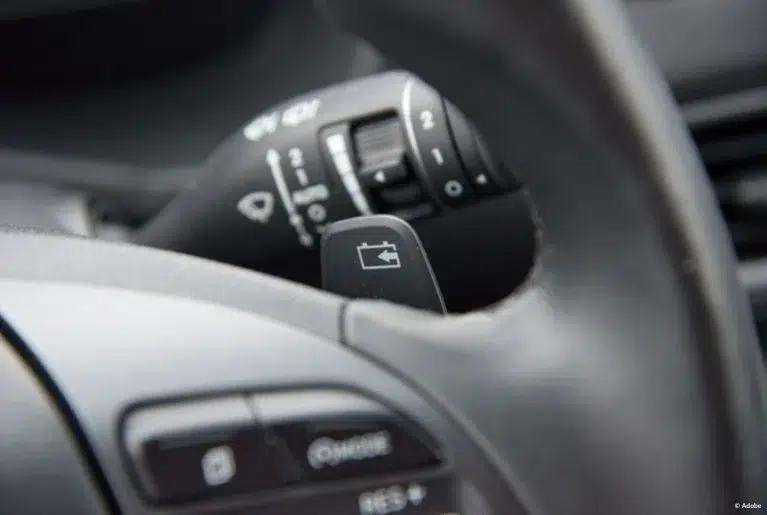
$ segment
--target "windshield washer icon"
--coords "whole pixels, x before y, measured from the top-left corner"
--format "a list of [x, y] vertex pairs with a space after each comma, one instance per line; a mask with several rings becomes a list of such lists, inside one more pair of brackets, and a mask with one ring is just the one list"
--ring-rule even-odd
[[257, 191], [247, 194], [238, 201], [237, 206], [238, 211], [250, 220], [264, 224], [268, 223], [272, 216], [274, 211], [274, 195], [268, 191]]
[[379, 244], [371, 245], [364, 242], [356, 248], [362, 270], [393, 269], [401, 268], [400, 256], [396, 244], [384, 241]]

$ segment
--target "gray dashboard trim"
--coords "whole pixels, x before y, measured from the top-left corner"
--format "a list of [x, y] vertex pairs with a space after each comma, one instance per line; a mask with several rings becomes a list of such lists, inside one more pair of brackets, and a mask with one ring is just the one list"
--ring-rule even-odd
[[767, 19], [767, 3], [762, 0], [671, 0], [665, 1], [626, 2], [629, 14], [643, 41], [672, 85], [679, 100], [683, 101], [727, 93], [759, 85], [767, 76], [767, 33], [764, 29], [764, 24]]
[[140, 0], [4, 0], [0, 7], [0, 20], [6, 21], [27, 18], [32, 18], [42, 16], [102, 7], [120, 3], [142, 1]]

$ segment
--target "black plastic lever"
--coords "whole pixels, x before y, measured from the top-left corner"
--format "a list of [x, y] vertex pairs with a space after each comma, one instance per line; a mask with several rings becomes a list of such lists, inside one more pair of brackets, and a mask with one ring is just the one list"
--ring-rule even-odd
[[482, 200], [513, 186], [473, 151], [475, 134], [455, 108], [448, 111], [440, 94], [407, 72], [391, 72], [308, 93], [261, 114], [239, 130], [214, 153], [197, 183], [179, 194], [167, 207], [136, 233], [134, 242], [253, 268], [316, 248], [328, 224], [351, 217], [387, 213], [410, 221]]

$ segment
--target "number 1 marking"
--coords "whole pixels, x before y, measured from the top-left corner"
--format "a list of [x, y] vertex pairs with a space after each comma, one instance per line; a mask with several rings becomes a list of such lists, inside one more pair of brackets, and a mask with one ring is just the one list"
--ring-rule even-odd
[[300, 168], [295, 170], [295, 175], [300, 185], [303, 187], [307, 186], [309, 182], [309, 180], [305, 170], [302, 168]]
[[436, 148], [432, 148], [431, 152], [436, 162], [440, 166], [444, 164], [444, 159], [440, 150], [441, 149], [434, 147]]

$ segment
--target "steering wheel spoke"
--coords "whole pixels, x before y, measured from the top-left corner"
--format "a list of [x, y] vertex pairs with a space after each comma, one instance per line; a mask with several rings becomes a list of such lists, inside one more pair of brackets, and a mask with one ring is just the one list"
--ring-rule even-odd
[[[678, 387], [696, 379], [697, 371], [681, 358], [689, 355], [673, 341], [642, 342], [642, 338], [660, 334], [650, 325], [627, 336], [607, 318], [600, 320], [606, 311], [589, 312], [588, 302], [565, 302], [552, 296], [543, 283], [534, 282], [492, 310], [462, 316], [443, 318], [375, 302], [357, 301], [346, 307], [343, 335], [347, 343], [399, 375], [449, 413], [473, 437], [484, 444], [486, 452], [521, 496], [532, 495], [544, 513], [604, 513], [618, 508], [619, 498], [630, 495], [625, 484], [652, 488], [658, 495], [633, 498], [634, 507], [647, 513], [675, 506], [677, 510], [704, 510], [711, 498], [691, 500], [678, 495], [679, 477], [702, 488], [716, 480], [705, 451], [710, 442], [706, 407], [696, 393]], [[591, 326], [601, 323], [602, 338], [595, 338]], [[655, 352], [655, 365], [650, 365], [645, 352]], [[595, 498], [587, 491], [616, 492]], [[650, 464], [668, 460], [667, 466], [659, 470]], [[572, 473], [572, 462], [584, 467], [581, 473]], [[645, 423], [649, 418], [659, 422], [650, 428]], [[723, 499], [723, 492], [712, 493], [712, 497]], [[591, 325], [582, 321], [594, 316]], [[560, 476], [569, 470], [566, 482]]]

